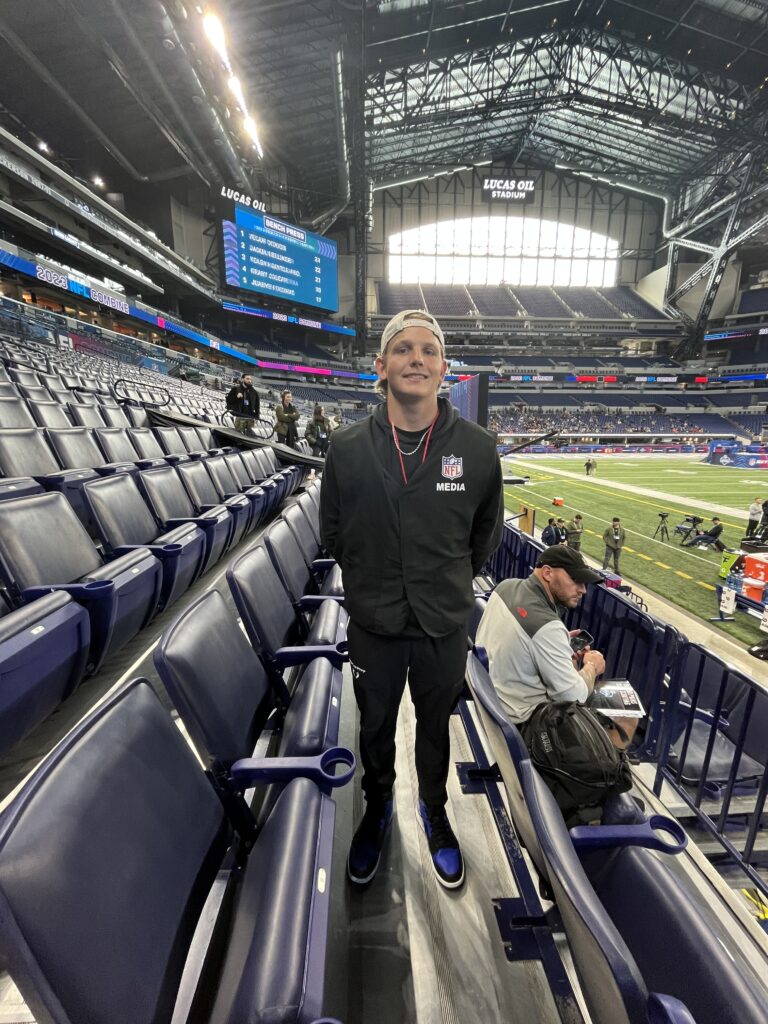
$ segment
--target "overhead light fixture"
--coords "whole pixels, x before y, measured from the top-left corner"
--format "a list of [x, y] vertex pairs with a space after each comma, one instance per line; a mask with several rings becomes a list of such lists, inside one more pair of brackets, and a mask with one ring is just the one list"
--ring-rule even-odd
[[228, 60], [226, 42], [226, 38], [223, 25], [217, 14], [210, 11], [203, 16], [203, 26], [206, 34], [210, 42], [216, 50], [223, 61], [227, 64]]
[[103, 179], [99, 175], [92, 177], [92, 184], [98, 188], [103, 188], [105, 184]]
[[50, 152], [50, 148], [44, 140], [38, 140], [37, 147], [41, 152], [46, 153]]
[[257, 127], [252, 117], [248, 116], [244, 119], [243, 125], [246, 132], [251, 138], [260, 158], [263, 158], [263, 152], [259, 138]]
[[238, 77], [233, 75], [228, 79], [228, 85], [231, 92], [235, 98], [240, 109], [244, 114], [247, 113], [247, 107], [241, 83]]

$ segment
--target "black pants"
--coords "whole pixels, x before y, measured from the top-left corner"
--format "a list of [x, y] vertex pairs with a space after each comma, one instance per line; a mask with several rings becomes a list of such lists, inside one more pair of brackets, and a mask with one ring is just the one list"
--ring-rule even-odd
[[619, 561], [621, 549], [619, 548], [610, 548], [606, 544], [602, 567], [604, 570], [609, 568], [609, 562], [613, 560], [613, 570], [618, 576], [619, 572]]
[[361, 786], [367, 801], [377, 802], [391, 798], [395, 777], [395, 737], [398, 711], [407, 678], [416, 716], [415, 760], [421, 799], [428, 805], [443, 806], [447, 800], [446, 785], [450, 757], [449, 719], [463, 689], [467, 651], [467, 629], [463, 628], [442, 637], [399, 638], [374, 634], [360, 628], [350, 621], [348, 628], [349, 651], [356, 699], [360, 713], [360, 751], [364, 772]]
[[752, 536], [757, 530], [760, 520], [754, 519], [748, 519], [748, 522], [746, 532], [746, 536]]

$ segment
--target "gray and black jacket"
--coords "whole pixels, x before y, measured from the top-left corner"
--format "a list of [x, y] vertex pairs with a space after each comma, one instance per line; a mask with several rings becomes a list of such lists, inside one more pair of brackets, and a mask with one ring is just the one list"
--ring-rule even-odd
[[517, 724], [527, 721], [537, 706], [546, 701], [586, 701], [590, 690], [573, 663], [568, 631], [554, 604], [537, 578], [533, 575], [526, 579], [509, 579], [501, 582], [490, 597], [477, 631], [476, 644], [484, 648], [488, 654], [491, 679], [512, 721]]

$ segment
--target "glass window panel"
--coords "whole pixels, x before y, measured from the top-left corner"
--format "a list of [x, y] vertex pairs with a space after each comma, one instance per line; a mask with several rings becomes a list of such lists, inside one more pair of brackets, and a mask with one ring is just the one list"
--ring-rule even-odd
[[487, 284], [498, 284], [502, 281], [504, 272], [504, 258], [499, 258], [489, 257], [487, 261]]
[[554, 285], [569, 286], [571, 282], [571, 272], [574, 261], [567, 259], [556, 259], [554, 262]]
[[454, 258], [451, 254], [446, 256], [437, 256], [435, 263], [435, 275], [434, 279], [437, 284], [452, 284], [454, 280]]
[[555, 260], [546, 258], [538, 260], [537, 278], [535, 282], [537, 285], [550, 286], [554, 283], [554, 274]]
[[401, 283], [401, 258], [399, 254], [397, 255], [390, 254], [388, 262], [388, 280], [392, 283]]
[[587, 269], [588, 271], [587, 261], [582, 259], [575, 259], [570, 262], [570, 270], [571, 274], [570, 281], [571, 286], [576, 286], [583, 287], [587, 285]]
[[508, 257], [505, 259], [504, 274], [504, 282], [513, 285], [519, 285], [521, 282], [521, 261], [520, 257]]
[[485, 285], [487, 282], [487, 259], [478, 257], [468, 258], [469, 268], [469, 283], [476, 285]]
[[589, 286], [598, 287], [603, 285], [604, 275], [604, 261], [591, 259], [587, 263], [588, 267], [587, 276], [587, 283]]
[[525, 286], [530, 285], [535, 285], [537, 282], [538, 266], [538, 260], [535, 258], [523, 258], [521, 262], [521, 277], [520, 284]]

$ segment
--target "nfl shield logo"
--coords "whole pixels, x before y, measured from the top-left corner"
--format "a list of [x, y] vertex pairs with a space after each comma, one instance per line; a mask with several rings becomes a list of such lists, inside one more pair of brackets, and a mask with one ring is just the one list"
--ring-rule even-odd
[[442, 457], [442, 476], [447, 479], [454, 480], [460, 478], [463, 474], [463, 458], [452, 456]]

